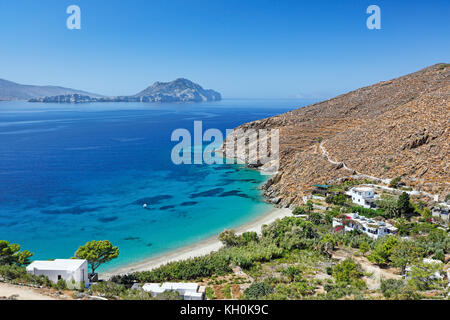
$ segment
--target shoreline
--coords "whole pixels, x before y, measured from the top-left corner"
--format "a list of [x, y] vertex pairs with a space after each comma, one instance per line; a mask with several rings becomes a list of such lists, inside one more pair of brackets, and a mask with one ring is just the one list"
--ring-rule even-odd
[[[223, 246], [217, 235], [198, 242], [168, 252], [139, 262], [132, 263], [126, 266], [120, 267], [107, 272], [103, 272], [99, 274], [99, 279], [107, 279], [114, 275], [120, 275], [140, 271], [148, 271], [170, 262], [178, 261], [205, 255], [218, 250]], [[235, 228], [233, 228], [237, 234], [249, 231], [260, 233], [263, 225], [272, 223], [277, 219], [283, 218], [292, 214], [292, 210], [285, 208], [273, 208], [272, 210], [257, 218]]]

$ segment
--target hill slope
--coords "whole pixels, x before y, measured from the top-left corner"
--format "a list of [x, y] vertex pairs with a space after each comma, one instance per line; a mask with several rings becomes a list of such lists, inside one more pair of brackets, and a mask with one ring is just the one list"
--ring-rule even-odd
[[[417, 189], [440, 194], [441, 198], [450, 192], [450, 119], [450, 64], [438, 64], [399, 78], [362, 88], [326, 101], [295, 110], [278, 116], [245, 124], [238, 128], [245, 130], [251, 128], [280, 128], [280, 169], [278, 174], [269, 180], [265, 187], [265, 195], [274, 202], [284, 206], [300, 203], [303, 196], [308, 193], [313, 183], [325, 183], [329, 181], [356, 173], [369, 175], [386, 179], [404, 175], [403, 181]], [[235, 138], [238, 133], [234, 131], [226, 140]], [[328, 160], [324, 152], [328, 153]]]
[[0, 79], [0, 100], [26, 100], [34, 98], [38, 98], [48, 96], [64, 95], [75, 94], [80, 94], [87, 95], [95, 97], [100, 97], [100, 95], [89, 93], [84, 91], [78, 90], [56, 86], [46, 86], [24, 85], [9, 81], [8, 80]]

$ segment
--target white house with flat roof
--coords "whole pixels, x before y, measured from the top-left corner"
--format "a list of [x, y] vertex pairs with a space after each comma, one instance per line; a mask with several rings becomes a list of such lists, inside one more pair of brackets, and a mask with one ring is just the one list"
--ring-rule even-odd
[[147, 283], [142, 286], [143, 290], [151, 293], [153, 297], [155, 297], [160, 294], [166, 291], [176, 291], [182, 296], [184, 300], [204, 300], [204, 287], [200, 287], [197, 283], [178, 283], [166, 282], [161, 285], [157, 283]]
[[443, 220], [449, 222], [450, 209], [450, 205], [449, 205], [445, 203], [438, 203], [432, 210], [432, 216]]
[[332, 225], [335, 229], [343, 225], [345, 233], [346, 232], [354, 230], [358, 230], [364, 233], [373, 239], [377, 239], [385, 236], [394, 234], [397, 232], [397, 228], [386, 222], [378, 221], [358, 215], [357, 213], [353, 213], [349, 214], [346, 214], [344, 219], [340, 220], [334, 217]]
[[361, 187], [354, 187], [352, 188], [348, 191], [345, 193], [348, 195], [352, 198], [352, 202], [365, 208], [374, 208], [376, 207], [375, 203], [376, 197], [374, 189], [369, 187], [365, 187], [359, 186]]
[[55, 283], [61, 279], [65, 280], [69, 288], [78, 288], [84, 283], [85, 288], [89, 286], [88, 269], [88, 264], [87, 260], [75, 259], [57, 259], [50, 261], [34, 261], [26, 267], [27, 272], [38, 276], [43, 275], [47, 277], [51, 281]]

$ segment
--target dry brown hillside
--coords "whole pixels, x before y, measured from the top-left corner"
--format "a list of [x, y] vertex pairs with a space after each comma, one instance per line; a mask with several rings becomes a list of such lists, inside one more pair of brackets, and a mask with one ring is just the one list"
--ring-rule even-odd
[[[280, 169], [278, 174], [268, 181], [265, 187], [266, 197], [283, 206], [301, 202], [302, 196], [308, 193], [313, 183], [326, 183], [330, 180], [350, 175], [354, 173], [365, 174], [386, 179], [404, 175], [403, 181], [417, 189], [439, 194], [443, 197], [450, 192], [450, 138], [449, 134], [450, 122], [450, 64], [437, 64], [414, 73], [395, 79], [359, 89], [326, 101], [305, 107], [274, 117], [245, 124], [239, 127], [245, 130], [249, 128], [280, 128]], [[329, 159], [336, 162], [342, 162], [356, 172], [349, 171], [341, 164], [331, 164], [324, 155], [322, 147], [328, 152]]]

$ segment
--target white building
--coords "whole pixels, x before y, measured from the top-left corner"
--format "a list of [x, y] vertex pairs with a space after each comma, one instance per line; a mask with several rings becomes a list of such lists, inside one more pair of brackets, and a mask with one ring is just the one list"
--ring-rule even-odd
[[142, 286], [143, 290], [151, 293], [153, 297], [166, 291], [176, 291], [182, 296], [184, 300], [204, 300], [204, 287], [200, 287], [197, 283], [176, 283], [166, 282], [161, 285], [157, 283], [147, 283]]
[[66, 281], [68, 288], [78, 288], [84, 283], [84, 287], [89, 287], [88, 268], [87, 260], [75, 259], [56, 259], [52, 261], [34, 261], [26, 267], [27, 272], [38, 276], [43, 275], [47, 277], [51, 281], [55, 283], [59, 280], [62, 279]]
[[439, 204], [435, 206], [432, 210], [432, 216], [443, 220], [449, 222], [450, 206], [450, 205], [449, 205], [445, 203], [439, 203]]
[[374, 208], [376, 207], [375, 202], [376, 198], [374, 189], [369, 187], [354, 187], [345, 193], [350, 196], [351, 196], [352, 200], [352, 202], [365, 208]]
[[[356, 213], [347, 214], [344, 219], [344, 231], [346, 232], [354, 230], [358, 230], [366, 234], [371, 238], [376, 239], [389, 235], [395, 234], [397, 232], [397, 228], [388, 223], [380, 221], [376, 221], [372, 219], [361, 216]], [[333, 227], [335, 228], [343, 225], [343, 221], [335, 218], [333, 220]]]

